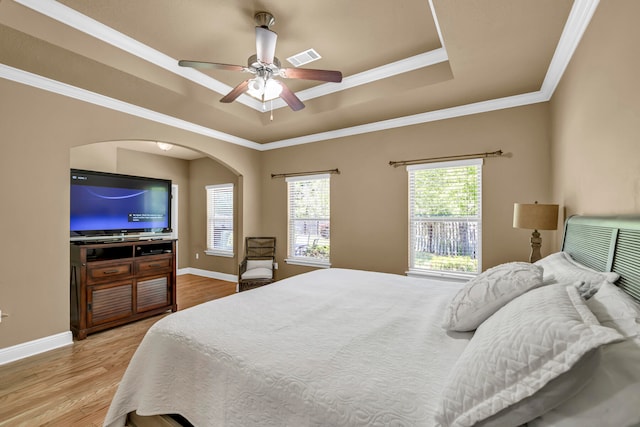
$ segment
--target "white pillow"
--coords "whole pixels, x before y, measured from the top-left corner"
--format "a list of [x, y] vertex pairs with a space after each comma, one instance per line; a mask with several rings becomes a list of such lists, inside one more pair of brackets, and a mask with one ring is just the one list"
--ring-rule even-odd
[[491, 427], [518, 426], [522, 424], [523, 420], [531, 420], [555, 407], [578, 393], [588, 382], [601, 360], [601, 349], [596, 349], [589, 352], [581, 358], [568, 370], [550, 381], [533, 395], [523, 399], [509, 407], [486, 419], [475, 424], [474, 427]]
[[[442, 393], [443, 399], [435, 419], [443, 426], [471, 426], [490, 417], [488, 425], [520, 425], [547, 411], [562, 402], [559, 390], [578, 391], [590, 377], [583, 372], [573, 376], [572, 367], [582, 359], [588, 365], [597, 347], [623, 338], [614, 330], [600, 325], [572, 285], [556, 284], [534, 289], [515, 299], [498, 311], [480, 326], [455, 364]], [[568, 388], [553, 380], [561, 377], [572, 382]], [[530, 397], [527, 409], [516, 404]], [[513, 406], [516, 411], [508, 411]]]
[[557, 252], [546, 257], [534, 263], [544, 268], [544, 280], [546, 281], [552, 276], [556, 283], [574, 282], [578, 281], [582, 282], [579, 286], [580, 295], [586, 299], [591, 297], [598, 289], [603, 282], [607, 281], [612, 283], [619, 279], [619, 274], [612, 272], [599, 272], [583, 265], [573, 260], [569, 254], [565, 252]]
[[271, 269], [273, 264], [273, 260], [267, 259], [269, 260], [247, 260], [247, 265], [246, 270], [250, 270], [258, 268], [264, 268]]
[[640, 331], [640, 326], [638, 322], [640, 319], [640, 303], [636, 302], [631, 296], [615, 285], [605, 281], [594, 296], [587, 301], [587, 305], [596, 316], [599, 321], [602, 325], [614, 328], [624, 336], [629, 337], [635, 337], [639, 335]]
[[598, 427], [606, 425], [625, 426], [640, 426], [640, 407], [637, 397], [640, 393], [640, 341], [640, 326], [637, 322], [640, 317], [640, 304], [616, 286], [605, 282], [595, 295], [586, 303], [602, 324], [617, 329], [622, 335], [634, 337], [623, 342], [610, 344], [602, 347], [600, 364], [594, 372], [591, 381], [575, 396], [561, 405], [529, 423], [529, 427]]
[[603, 346], [601, 350], [601, 360], [599, 365], [595, 370], [590, 382], [576, 395], [555, 408], [528, 423], [528, 427], [592, 427], [613, 426], [628, 427], [640, 425], [640, 406], [638, 398], [640, 391], [640, 338], [636, 338]]
[[543, 268], [532, 264], [523, 262], [514, 262], [499, 265], [489, 269], [472, 279], [454, 296], [446, 310], [442, 325], [446, 330], [461, 331], [472, 331], [499, 309], [508, 302], [520, 295], [543, 284]]

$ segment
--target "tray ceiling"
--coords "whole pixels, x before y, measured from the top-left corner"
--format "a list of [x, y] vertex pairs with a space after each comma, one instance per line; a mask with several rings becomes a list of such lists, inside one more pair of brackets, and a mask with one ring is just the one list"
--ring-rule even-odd
[[[331, 138], [548, 100], [561, 76], [597, 4], [597, 0], [405, 0], [398, 2], [362, 0], [326, 0], [319, 2], [288, 0], [235, 1], [213, 0], [122, 0], [98, 1], [76, 0], [1, 0], [0, 5], [0, 76], [62, 93], [69, 89], [111, 108], [157, 120], [256, 149], [267, 149]], [[219, 103], [221, 97], [250, 75], [218, 70], [203, 72], [177, 66], [178, 58], [243, 65], [255, 51], [253, 14], [258, 11], [269, 11], [277, 20], [271, 29], [278, 33], [276, 55], [287, 68], [286, 58], [313, 47], [323, 58], [300, 68], [341, 70], [345, 79], [340, 84], [283, 79], [307, 107], [294, 113], [280, 99], [265, 105], [245, 94], [232, 104]]]

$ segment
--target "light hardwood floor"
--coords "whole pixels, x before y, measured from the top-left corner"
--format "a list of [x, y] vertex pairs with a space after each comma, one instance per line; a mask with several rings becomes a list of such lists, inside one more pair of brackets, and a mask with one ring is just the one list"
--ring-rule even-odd
[[[101, 426], [112, 398], [131, 357], [149, 327], [167, 314], [163, 314], [109, 330], [90, 335], [85, 340], [75, 341], [73, 345], [0, 366], [0, 426], [83, 426]], [[177, 301], [179, 310], [235, 293], [235, 283], [189, 275], [182, 275], [177, 277]]]

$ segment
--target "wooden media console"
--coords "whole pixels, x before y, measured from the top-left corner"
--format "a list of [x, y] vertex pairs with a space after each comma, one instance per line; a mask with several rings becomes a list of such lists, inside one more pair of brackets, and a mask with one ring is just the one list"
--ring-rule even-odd
[[71, 244], [70, 312], [70, 323], [72, 332], [77, 339], [84, 339], [88, 334], [165, 312], [177, 310], [176, 297], [176, 241], [171, 238], [161, 240], [126, 240], [98, 243], [84, 242]]

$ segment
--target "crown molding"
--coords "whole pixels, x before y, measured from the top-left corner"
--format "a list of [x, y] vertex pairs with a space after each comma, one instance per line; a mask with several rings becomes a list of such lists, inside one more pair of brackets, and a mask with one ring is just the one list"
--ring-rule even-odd
[[433, 0], [429, 0], [429, 5], [434, 22], [440, 42], [442, 47], [445, 48], [445, 45], [441, 29], [437, 15], [435, 11], [435, 8], [433, 4]]
[[63, 4], [53, 0], [13, 0], [13, 1], [39, 13], [106, 43], [164, 69], [196, 83], [220, 94], [225, 94], [230, 91], [231, 87], [196, 70], [179, 66], [177, 60], [103, 24]]
[[0, 77], [5, 79], [89, 103], [134, 116], [217, 139], [253, 149], [260, 149], [261, 145], [252, 141], [212, 129], [145, 108], [112, 98], [64, 83], [5, 65], [0, 63]]
[[[532, 104], [549, 101], [561, 79], [565, 70], [573, 55], [596, 10], [599, 0], [575, 0], [557, 46], [540, 90], [535, 92], [459, 106], [367, 124], [272, 142], [265, 144], [262, 150], [268, 150], [350, 136], [434, 121]], [[435, 19], [435, 11], [433, 13]]]
[[[264, 151], [286, 147], [418, 124], [543, 102], [550, 100], [597, 7], [599, 0], [575, 0], [568, 19], [541, 87], [540, 91], [469, 104], [346, 128], [261, 144], [144, 108], [8, 66], [0, 64], [0, 77], [44, 90], [188, 131], [260, 151]], [[12, 0], [28, 7], [45, 4], [50, 13], [52, 9], [59, 12], [54, 15], [62, 19], [60, 9], [70, 18], [86, 25], [97, 26], [111, 36], [113, 30], [98, 22], [52, 0]], [[371, 70], [373, 77], [377, 72], [381, 79], [388, 72], [397, 72], [403, 66], [411, 66], [419, 68], [421, 63], [446, 60], [446, 49], [439, 49]], [[179, 68], [176, 61], [158, 52], [161, 56], [155, 57], [165, 69], [178, 67], [181, 75], [185, 72], [190, 75], [199, 74], [207, 79], [214, 80], [195, 70]], [[357, 84], [366, 72], [345, 78], [347, 84]], [[130, 38], [129, 47], [134, 50], [142, 45], [145, 52], [147, 47]], [[261, 112], [263, 103], [256, 101]], [[354, 78], [353, 83], [349, 83], [349, 78]], [[40, 12], [40, 8], [32, 7], [36, 11]], [[309, 96], [314, 96], [313, 91]]]
[[547, 96], [547, 101], [551, 98], [565, 71], [583, 35], [586, 30], [599, 3], [599, 0], [576, 0], [573, 5], [548, 69], [544, 80], [541, 87], [541, 91]]
[[448, 57], [445, 48], [440, 48], [420, 54], [391, 63], [387, 64], [353, 75], [343, 78], [342, 83], [327, 83], [301, 91], [297, 93], [298, 97], [302, 100], [307, 100], [348, 89], [400, 74], [448, 61]]
[[[17, 3], [115, 47], [202, 86], [224, 96], [233, 88], [193, 68], [179, 67], [177, 59], [171, 57], [73, 9], [54, 0], [12, 0]], [[327, 83], [295, 93], [302, 100], [308, 100], [347, 89], [448, 60], [445, 49], [441, 48], [388, 64], [347, 77], [339, 84]], [[260, 112], [266, 112], [262, 102], [243, 93], [236, 101]], [[273, 101], [273, 110], [288, 107], [284, 100], [278, 99]], [[434, 19], [436, 23], [435, 10], [431, 8]], [[438, 33], [440, 37], [440, 30], [438, 26]]]
[[275, 149], [345, 137], [397, 128], [441, 120], [510, 108], [533, 104], [548, 101], [541, 91], [480, 102], [402, 117], [346, 128], [267, 143], [262, 149], [267, 150]]

